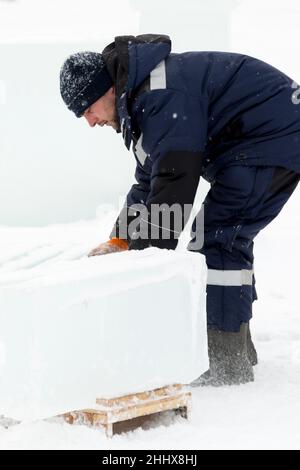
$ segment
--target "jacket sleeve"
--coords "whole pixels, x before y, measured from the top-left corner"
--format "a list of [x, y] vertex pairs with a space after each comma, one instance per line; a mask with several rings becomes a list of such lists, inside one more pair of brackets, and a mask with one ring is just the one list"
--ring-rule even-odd
[[141, 249], [152, 246], [162, 248], [175, 249], [177, 245], [179, 236], [190, 214], [198, 185], [202, 166], [202, 157], [205, 145], [206, 137], [205, 103], [196, 96], [191, 96], [179, 91], [165, 89], [163, 90], [153, 90], [142, 95], [136, 112], [138, 117], [141, 134], [140, 143], [143, 152], [147, 157], [144, 163], [151, 162], [151, 169], [149, 183], [149, 190], [146, 202], [147, 212], [141, 215], [139, 230], [131, 237], [129, 249]]
[[110, 234], [110, 238], [116, 237], [127, 240], [129, 243], [131, 239], [130, 233], [128, 228], [133, 221], [137, 218], [139, 214], [137, 210], [138, 207], [146, 202], [149, 194], [150, 188], [150, 175], [146, 168], [143, 168], [138, 162], [137, 164], [135, 174], [135, 178], [138, 183], [133, 184], [129, 192], [126, 197], [125, 203], [118, 217]]

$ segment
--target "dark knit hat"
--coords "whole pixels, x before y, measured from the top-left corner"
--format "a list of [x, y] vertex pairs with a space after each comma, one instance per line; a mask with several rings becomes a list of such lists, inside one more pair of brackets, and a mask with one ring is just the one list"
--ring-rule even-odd
[[60, 73], [60, 90], [62, 98], [69, 109], [74, 112], [77, 117], [81, 117], [87, 108], [104, 95], [113, 84], [112, 80], [109, 74], [102, 56], [100, 53], [86, 51], [82, 52], [76, 53], [67, 58], [62, 67]]

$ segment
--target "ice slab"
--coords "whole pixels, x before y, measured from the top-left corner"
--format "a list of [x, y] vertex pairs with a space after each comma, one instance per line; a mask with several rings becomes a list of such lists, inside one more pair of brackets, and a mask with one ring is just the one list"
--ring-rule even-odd
[[7, 253], [0, 267], [0, 413], [15, 419], [39, 419], [71, 410], [94, 406], [96, 397], [111, 397], [150, 389], [174, 383], [189, 383], [208, 368], [205, 301], [206, 267], [204, 256], [195, 253], [160, 250], [153, 248], [138, 252], [126, 252], [98, 257], [88, 258], [76, 247], [56, 243], [52, 245], [31, 247], [28, 252], [20, 247], [19, 252]]

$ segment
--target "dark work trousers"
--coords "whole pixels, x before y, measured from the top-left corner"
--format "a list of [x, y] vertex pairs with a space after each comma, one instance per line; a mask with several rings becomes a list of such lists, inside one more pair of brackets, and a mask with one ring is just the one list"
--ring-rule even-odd
[[[242, 322], [248, 322], [252, 316], [252, 301], [257, 300], [253, 268], [253, 241], [256, 235], [277, 216], [295, 189], [299, 180], [300, 175], [283, 168], [273, 167], [228, 166], [218, 173], [203, 203], [204, 217], [204, 242], [200, 252], [205, 255], [208, 269], [207, 292], [207, 312], [208, 328], [226, 331], [239, 331]], [[192, 230], [195, 234], [196, 230], [195, 219]]]

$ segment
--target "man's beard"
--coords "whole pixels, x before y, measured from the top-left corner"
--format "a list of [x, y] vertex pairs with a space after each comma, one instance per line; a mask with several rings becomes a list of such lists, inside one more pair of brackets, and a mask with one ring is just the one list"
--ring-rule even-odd
[[121, 133], [121, 129], [120, 120], [117, 113], [116, 113], [114, 117], [114, 122], [116, 123], [115, 130], [117, 133]]

